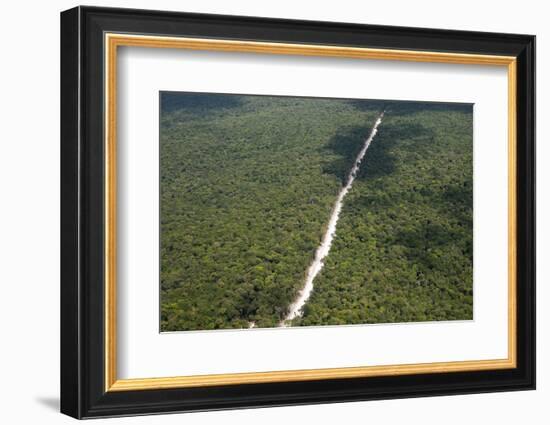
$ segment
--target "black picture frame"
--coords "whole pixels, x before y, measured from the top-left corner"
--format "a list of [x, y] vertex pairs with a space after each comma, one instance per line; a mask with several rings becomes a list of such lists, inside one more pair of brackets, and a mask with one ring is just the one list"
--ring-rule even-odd
[[[530, 35], [504, 34], [260, 18], [90, 7], [77, 7], [61, 13], [61, 413], [80, 418], [305, 404], [535, 389], [535, 37]], [[105, 392], [104, 291], [104, 146], [104, 32], [131, 33], [287, 43], [299, 43], [409, 50], [515, 56], [517, 61], [517, 366], [513, 369], [321, 380], [112, 392]]]

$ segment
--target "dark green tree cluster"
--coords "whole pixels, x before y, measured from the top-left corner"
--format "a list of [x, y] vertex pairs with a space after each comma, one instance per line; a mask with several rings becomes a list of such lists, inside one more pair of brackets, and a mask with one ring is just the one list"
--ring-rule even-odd
[[314, 255], [342, 181], [380, 109], [364, 110], [345, 100], [179, 93], [161, 93], [160, 149], [161, 235], [161, 331], [170, 331], [248, 327], [252, 323], [259, 327], [277, 326], [303, 284], [305, 271]]

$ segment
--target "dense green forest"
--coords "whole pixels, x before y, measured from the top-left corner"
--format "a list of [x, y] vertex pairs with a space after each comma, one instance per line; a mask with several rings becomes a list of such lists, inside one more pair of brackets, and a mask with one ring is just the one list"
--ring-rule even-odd
[[472, 196], [472, 107], [467, 105], [416, 104], [389, 105], [379, 132], [369, 149], [353, 187], [344, 203], [334, 241], [324, 267], [316, 279], [313, 292], [304, 308], [303, 318], [296, 319], [294, 325], [354, 324], [443, 320], [469, 320], [473, 319]]
[[162, 92], [160, 133], [161, 249], [161, 331], [278, 326], [302, 286], [307, 268], [324, 233], [336, 197], [356, 157], [381, 110], [386, 109], [384, 120], [365, 158], [352, 190], [345, 199], [334, 243], [301, 318], [295, 319], [292, 325], [344, 324], [428, 320], [472, 319], [472, 107], [465, 105], [342, 100], [283, 97], [197, 94]]
[[299, 98], [162, 93], [160, 148], [161, 158], [161, 323], [162, 331], [248, 327], [252, 321], [259, 327], [276, 326], [303, 283], [304, 274], [318, 244], [342, 180], [362, 141], [375, 121], [378, 110], [362, 110], [347, 101]]

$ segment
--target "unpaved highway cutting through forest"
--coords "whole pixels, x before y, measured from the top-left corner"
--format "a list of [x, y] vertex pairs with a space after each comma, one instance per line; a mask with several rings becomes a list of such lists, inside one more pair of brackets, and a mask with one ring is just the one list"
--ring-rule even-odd
[[384, 111], [378, 117], [368, 137], [365, 141], [362, 148], [358, 154], [352, 167], [347, 177], [347, 183], [340, 191], [335, 202], [326, 231], [317, 249], [313, 260], [307, 270], [305, 283], [294, 302], [290, 306], [289, 312], [283, 321], [280, 322], [279, 326], [284, 327], [290, 326], [290, 322], [297, 317], [301, 316], [303, 307], [308, 300], [314, 287], [314, 279], [322, 269], [324, 265], [324, 261], [330, 250], [336, 231], [337, 224], [345, 197], [350, 190], [360, 168], [361, 163], [370, 145], [376, 134], [384, 116]]

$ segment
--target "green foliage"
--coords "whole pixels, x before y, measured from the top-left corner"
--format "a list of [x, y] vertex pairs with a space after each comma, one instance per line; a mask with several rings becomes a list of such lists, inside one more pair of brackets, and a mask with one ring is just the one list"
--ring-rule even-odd
[[366, 156], [353, 187], [345, 199], [334, 243], [303, 314], [292, 325], [344, 324], [464, 319], [472, 318], [472, 106], [282, 97], [162, 93], [160, 133], [161, 245], [161, 331], [248, 327], [253, 322], [259, 327], [277, 326], [302, 286], [306, 270], [324, 233], [335, 199], [354, 160], [382, 107], [387, 113]]
[[[161, 329], [165, 331], [248, 327], [252, 321], [259, 327], [277, 326], [302, 285], [306, 268], [313, 257], [351, 157], [357, 152], [379, 111], [365, 112], [342, 100], [309, 99], [274, 97], [208, 95], [197, 100], [200, 95], [163, 93], [162, 98], [161, 139]], [[332, 145], [347, 133], [345, 152], [335, 151]], [[349, 137], [349, 129], [355, 129], [353, 141]]]
[[472, 206], [472, 106], [411, 103], [387, 105], [387, 112], [376, 136], [368, 151], [352, 190], [345, 199], [333, 245], [324, 267], [316, 279], [314, 289], [301, 318], [295, 320], [293, 325], [310, 325], [376, 323], [472, 319]]

